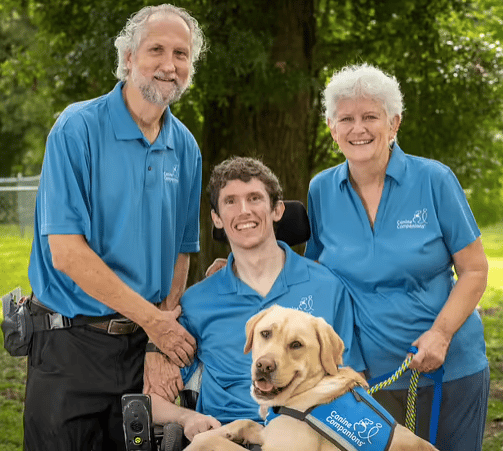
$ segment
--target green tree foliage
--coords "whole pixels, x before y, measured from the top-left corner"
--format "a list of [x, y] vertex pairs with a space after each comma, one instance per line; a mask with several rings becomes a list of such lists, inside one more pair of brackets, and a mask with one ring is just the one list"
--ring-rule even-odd
[[[205, 185], [212, 166], [231, 154], [261, 156], [278, 174], [285, 188], [286, 197], [305, 200], [309, 181], [314, 173], [341, 160], [341, 156], [333, 152], [332, 141], [321, 113], [320, 93], [333, 71], [345, 65], [367, 61], [396, 76], [402, 86], [406, 108], [399, 137], [400, 143], [406, 152], [440, 160], [452, 167], [477, 205], [492, 205], [492, 216], [499, 214], [494, 206], [501, 182], [503, 151], [501, 139], [503, 86], [502, 23], [502, 8], [500, 0], [255, 0], [181, 0], [176, 3], [190, 10], [205, 29], [211, 47], [206, 58], [200, 65], [190, 92], [172, 109], [194, 133], [203, 153]], [[0, 109], [3, 133], [22, 129], [36, 151], [22, 157], [20, 147], [16, 151], [16, 163], [32, 160], [40, 164], [42, 152], [40, 136], [46, 134], [55, 114], [70, 102], [102, 95], [114, 85], [115, 50], [112, 41], [129, 16], [143, 6], [158, 3], [139, 0], [5, 0], [1, 13], [1, 32], [9, 45], [0, 55], [2, 88], [21, 91], [20, 97], [5, 95], [20, 118], [13, 124], [3, 126], [7, 113]], [[202, 245], [205, 250], [199, 261], [200, 273], [215, 254], [227, 252], [211, 242], [207, 198], [203, 197]], [[7, 30], [14, 17], [25, 37]]]
[[[336, 68], [344, 64], [365, 61], [375, 64], [397, 77], [401, 84], [406, 109], [399, 135], [400, 142], [406, 152], [440, 160], [451, 166], [456, 172], [465, 186], [469, 186], [474, 180], [483, 176], [482, 168], [495, 164], [503, 157], [491, 153], [487, 147], [491, 140], [491, 126], [501, 127], [501, 82], [503, 78], [503, 56], [501, 45], [492, 34], [481, 34], [480, 18], [485, 17], [482, 12], [463, 0], [427, 0], [374, 2], [365, 0], [351, 2], [351, 7], [346, 9], [341, 22], [351, 23], [357, 31], [342, 39], [350, 48], [336, 64]], [[329, 55], [324, 53], [322, 60], [328, 61]], [[326, 48], [330, 50], [330, 42], [326, 42]], [[481, 153], [480, 147], [486, 147]]]
[[36, 60], [29, 59], [26, 55], [37, 48], [36, 35], [36, 28], [28, 18], [24, 9], [20, 7], [16, 10], [9, 11], [0, 6], [0, 74], [0, 176], [9, 176], [21, 172], [29, 175], [35, 173], [40, 169], [40, 165], [33, 166], [32, 162], [39, 161], [43, 153], [43, 149], [47, 128], [52, 120], [51, 102], [50, 92], [45, 81], [38, 83], [41, 79], [37, 75], [39, 64]]
[[[316, 129], [314, 124], [321, 119], [317, 111], [311, 109], [319, 88], [312, 64], [315, 41], [314, 1], [291, 1], [283, 0], [275, 2], [264, 0], [253, 2], [218, 0], [209, 0], [201, 10], [201, 22], [205, 24], [210, 43], [210, 51], [201, 67], [195, 90], [200, 91], [203, 99], [203, 122], [201, 144], [205, 165], [204, 184], [212, 166], [231, 154], [259, 156], [273, 168], [282, 182], [287, 197], [305, 200], [309, 181], [313, 168]], [[226, 250], [217, 245], [203, 232], [209, 229], [209, 207], [207, 202], [203, 202], [202, 217], [208, 220], [202, 234], [202, 247], [213, 250], [200, 256], [202, 268], [211, 262], [214, 253], [226, 254]]]

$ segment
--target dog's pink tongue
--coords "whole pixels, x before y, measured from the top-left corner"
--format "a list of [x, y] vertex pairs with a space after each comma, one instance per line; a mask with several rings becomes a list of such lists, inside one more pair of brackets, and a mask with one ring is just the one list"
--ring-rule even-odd
[[273, 384], [267, 381], [263, 380], [256, 380], [255, 383], [256, 387], [260, 389], [263, 392], [269, 392], [273, 390], [274, 386]]

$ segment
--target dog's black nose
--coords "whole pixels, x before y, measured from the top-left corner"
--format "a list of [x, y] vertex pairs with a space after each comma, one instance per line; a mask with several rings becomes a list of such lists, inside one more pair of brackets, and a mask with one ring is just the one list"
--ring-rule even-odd
[[259, 358], [256, 363], [256, 368], [262, 372], [268, 374], [274, 372], [276, 369], [276, 364], [274, 360], [272, 358], [264, 356], [264, 357]]

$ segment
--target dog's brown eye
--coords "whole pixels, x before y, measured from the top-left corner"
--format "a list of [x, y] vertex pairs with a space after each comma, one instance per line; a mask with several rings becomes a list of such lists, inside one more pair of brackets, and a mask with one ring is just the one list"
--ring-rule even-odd
[[261, 330], [261, 335], [264, 339], [268, 339], [271, 335], [271, 331], [269, 330], [263, 330], [262, 332]]
[[302, 344], [298, 341], [294, 341], [290, 344], [290, 348], [293, 349], [298, 349], [302, 347]]

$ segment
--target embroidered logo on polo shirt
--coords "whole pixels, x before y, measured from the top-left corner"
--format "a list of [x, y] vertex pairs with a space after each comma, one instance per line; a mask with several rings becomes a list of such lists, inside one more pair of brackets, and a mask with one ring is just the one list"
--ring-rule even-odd
[[312, 295], [307, 295], [309, 296], [302, 297], [298, 307], [297, 310], [303, 311], [307, 313], [312, 314], [314, 310], [313, 306], [313, 302]]
[[166, 182], [177, 183], [178, 183], [179, 179], [179, 165], [175, 163], [171, 172], [167, 171], [164, 171], [164, 179]]
[[427, 209], [423, 208], [422, 210], [417, 210], [414, 214], [412, 220], [397, 220], [397, 229], [423, 229], [428, 224], [427, 219]]

